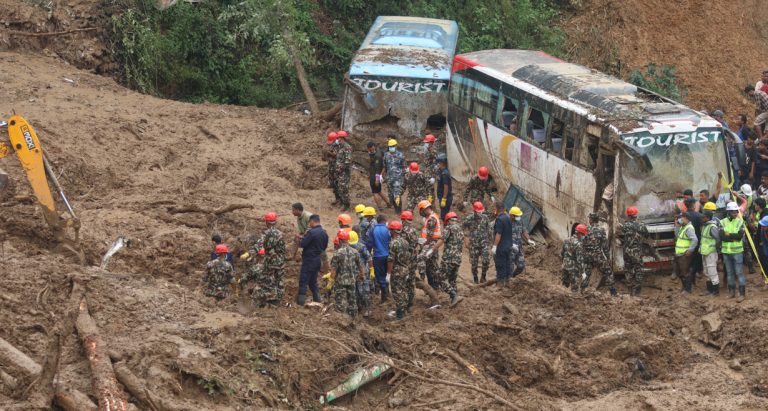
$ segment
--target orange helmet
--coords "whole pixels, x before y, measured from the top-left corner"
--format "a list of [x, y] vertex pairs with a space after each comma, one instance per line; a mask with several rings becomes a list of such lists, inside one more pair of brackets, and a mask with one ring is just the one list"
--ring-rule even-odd
[[400, 219], [402, 220], [406, 220], [410, 221], [413, 220], [413, 213], [407, 209], [400, 214]]
[[327, 144], [331, 144], [336, 140], [338, 136], [336, 132], [329, 132], [327, 135]]
[[349, 241], [350, 237], [349, 232], [343, 230], [338, 232], [337, 237], [340, 241]]
[[411, 173], [414, 174], [418, 173], [419, 171], [419, 167], [418, 163], [414, 162], [411, 162], [409, 168]]
[[388, 228], [391, 230], [399, 231], [402, 230], [402, 223], [398, 221], [392, 221], [388, 224]]
[[453, 212], [450, 212], [446, 214], [444, 221], [445, 222], [447, 223], [449, 219], [458, 219], [458, 217], [457, 213]]
[[340, 214], [339, 216], [338, 214], [337, 221], [342, 225], [351, 225], [352, 223], [352, 218], [347, 214]]
[[262, 256], [265, 255], [265, 250], [266, 249], [263, 248], [259, 249], [258, 254], [258, 255]]
[[484, 212], [485, 210], [483, 203], [479, 201], [477, 201], [472, 204], [473, 208], [473, 211], [478, 212]]
[[229, 253], [229, 251], [227, 245], [223, 244], [219, 244], [215, 246], [215, 253], [220, 254], [225, 253], [223, 254]]
[[436, 141], [435, 135], [429, 134], [427, 135], [426, 135], [423, 141], [423, 142], [428, 143], [432, 143]]
[[478, 173], [477, 174], [479, 178], [484, 180], [488, 178], [489, 172], [488, 168], [484, 166], [483, 166], [478, 169]]
[[418, 210], [421, 210], [430, 207], [432, 207], [432, 204], [427, 200], [423, 200], [419, 202], [417, 206]]
[[638, 209], [634, 206], [629, 206], [626, 210], [626, 215], [629, 216], [637, 216], [638, 214]]
[[274, 212], [268, 212], [263, 216], [264, 221], [271, 222], [276, 222], [277, 220], [277, 214]]
[[576, 231], [584, 235], [586, 235], [588, 232], [587, 226], [583, 224], [578, 224], [576, 227]]
[[336, 132], [337, 138], [344, 138], [348, 137], [348, 133], [346, 131], [342, 130]]

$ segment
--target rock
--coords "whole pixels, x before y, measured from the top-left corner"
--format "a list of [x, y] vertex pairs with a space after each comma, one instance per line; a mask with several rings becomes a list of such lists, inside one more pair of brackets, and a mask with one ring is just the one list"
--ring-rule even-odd
[[729, 368], [730, 368], [736, 371], [740, 371], [742, 370], [742, 366], [739, 360], [740, 359], [733, 359], [729, 364]]
[[701, 317], [701, 322], [705, 332], [712, 333], [718, 333], [721, 329], [722, 325], [722, 321], [720, 315], [718, 311], [716, 311]]
[[397, 408], [403, 406], [408, 406], [410, 403], [409, 399], [391, 397], [388, 401], [388, 404], [389, 408]]
[[577, 353], [582, 356], [596, 357], [599, 356], [607, 356], [622, 361], [627, 358], [635, 355], [641, 351], [640, 339], [621, 328], [615, 328], [586, 340], [578, 346]]

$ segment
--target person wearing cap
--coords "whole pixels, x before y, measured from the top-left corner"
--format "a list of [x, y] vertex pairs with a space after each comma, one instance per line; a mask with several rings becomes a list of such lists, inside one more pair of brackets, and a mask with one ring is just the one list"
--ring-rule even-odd
[[[363, 218], [360, 223], [359, 228], [360, 240], [363, 244], [367, 244], [368, 240], [371, 230], [375, 224], [375, 219], [377, 215], [377, 211], [374, 207], [366, 206], [362, 213]], [[371, 250], [369, 247], [369, 251]]]
[[768, 119], [768, 93], [760, 89], [756, 90], [754, 86], [748, 85], [744, 89], [744, 93], [754, 98], [756, 107], [756, 117], [754, 121], [754, 129], [756, 136], [761, 140], [764, 136], [764, 132], [763, 130]]
[[717, 121], [722, 124], [723, 128], [727, 129], [731, 129], [730, 128], [727, 122], [725, 121], [724, 117], [724, 113], [721, 109], [717, 109], [712, 112], [712, 117]]
[[370, 283], [371, 279], [369, 274], [374, 270], [371, 256], [366, 246], [360, 241], [357, 232], [351, 231], [349, 234], [349, 245], [353, 248], [358, 251], [364, 275], [356, 277], [355, 287], [357, 299], [358, 312], [363, 312], [363, 317], [369, 317], [371, 314]]
[[389, 254], [387, 258], [387, 271], [390, 275], [392, 296], [396, 307], [396, 320], [402, 320], [406, 312], [409, 311], [415, 293], [414, 286], [415, 273], [412, 271], [414, 254], [409, 243], [402, 235], [403, 224], [398, 221], [392, 221], [388, 224], [391, 240]]
[[408, 190], [408, 200], [406, 208], [404, 209], [412, 211], [417, 204], [423, 200], [433, 201], [431, 197], [434, 182], [434, 178], [428, 177], [421, 169], [418, 163], [412, 162], [409, 166], [408, 170], [405, 175], [402, 189], [403, 193]]
[[451, 175], [447, 167], [447, 158], [445, 154], [441, 153], [436, 157], [437, 167], [437, 198], [440, 202], [440, 218], [444, 220], [446, 214], [451, 211], [451, 207], [453, 202], [452, 181]]
[[[213, 246], [213, 251], [212, 249], [210, 260], [214, 260], [218, 259], [218, 255], [215, 250], [216, 246], [223, 243], [222, 236], [218, 233], [213, 233], [211, 239]], [[226, 259], [234, 268], [234, 264], [233, 253], [229, 252]]]
[[494, 238], [491, 252], [494, 256], [494, 260], [496, 271], [496, 275], [497, 285], [501, 287], [507, 286], [508, 281], [511, 276], [511, 249], [514, 244], [512, 222], [510, 216], [507, 212], [503, 202], [497, 201], [495, 205]]
[[355, 288], [356, 280], [361, 276], [366, 275], [358, 251], [349, 245], [350, 233], [346, 231], [339, 231], [337, 235], [339, 242], [339, 248], [335, 251], [330, 263], [331, 271], [331, 277], [333, 280], [333, 292], [335, 307], [337, 311], [344, 313], [353, 318], [357, 315], [357, 297]]
[[682, 287], [681, 291], [689, 294], [692, 290], [691, 274], [690, 267], [693, 256], [698, 246], [698, 239], [688, 213], [684, 212], [679, 217], [676, 224], [675, 259], [674, 261], [678, 275], [682, 283]]
[[423, 148], [419, 155], [423, 168], [422, 172], [429, 178], [436, 178], [436, 173], [437, 169], [436, 164], [436, 158], [438, 154], [436, 142], [436, 137], [431, 134], [427, 134], [423, 140]]
[[296, 225], [297, 231], [294, 237], [294, 250], [292, 254], [294, 259], [296, 258], [301, 240], [304, 234], [310, 229], [309, 220], [313, 213], [305, 209], [302, 203], [299, 202], [292, 204], [292, 214], [296, 219]]
[[471, 178], [465, 190], [463, 197], [463, 206], [465, 210], [472, 204], [477, 201], [484, 202], [486, 194], [490, 199], [491, 203], [495, 203], [496, 200], [494, 196], [496, 189], [493, 183], [493, 179], [490, 175], [487, 167], [483, 166], [478, 169], [477, 174]]
[[739, 298], [739, 302], [743, 301], [745, 297], [745, 277], [743, 269], [743, 254], [744, 250], [743, 241], [745, 229], [745, 222], [739, 214], [740, 211], [738, 205], [734, 202], [729, 202], [726, 207], [727, 215], [721, 222], [722, 231], [721, 236], [721, 246], [724, 264], [726, 270], [729, 293], [730, 298], [734, 298], [736, 293], [736, 279], [738, 279]]
[[337, 137], [338, 139], [337, 131], [327, 133], [327, 149], [324, 154], [328, 164], [328, 183], [334, 194], [335, 200], [331, 205], [335, 206], [340, 203], [340, 199], [337, 188], [336, 170], [336, 158], [338, 150]]
[[[482, 202], [477, 201], [472, 205], [473, 213], [463, 219], [462, 229], [467, 230], [468, 234], [465, 238], [466, 247], [469, 251], [471, 270], [474, 284], [486, 282], [486, 276], [490, 263], [490, 242], [493, 235], [493, 228]], [[481, 275], [478, 280], [478, 266], [482, 263]]]
[[209, 261], [206, 266], [205, 276], [201, 280], [207, 284], [205, 295], [213, 297], [219, 302], [229, 295], [230, 284], [232, 284], [234, 280], [232, 265], [226, 261], [229, 250], [225, 244], [218, 244], [214, 251], [217, 255], [217, 259]]
[[462, 256], [462, 247], [464, 244], [464, 234], [461, 227], [458, 223], [458, 216], [455, 212], [451, 212], [446, 216], [444, 228], [441, 236], [431, 247], [428, 251], [428, 254], [437, 254], [440, 247], [444, 247], [442, 255], [441, 266], [434, 273], [435, 277], [433, 280], [442, 290], [448, 294], [451, 299], [451, 304], [454, 305], [459, 301], [456, 284]]
[[359, 224], [360, 223], [364, 220], [363, 212], [366, 206], [364, 204], [360, 203], [356, 205], [355, 205], [354, 209], [355, 215], [356, 213], [359, 220]]
[[323, 265], [327, 265], [327, 258], [326, 251], [329, 241], [329, 237], [326, 231], [321, 224], [319, 215], [314, 214], [309, 217], [309, 228], [302, 238], [299, 245], [302, 249], [301, 262], [297, 300], [297, 305], [305, 305], [307, 288], [312, 292], [312, 297], [314, 302], [321, 302], [321, 298], [317, 282], [318, 275]]
[[352, 147], [347, 141], [348, 134], [343, 130], [337, 131], [337, 147], [335, 161], [336, 185], [339, 201], [342, 207], [341, 210], [343, 212], [349, 210], [351, 206], [349, 190], [351, 175], [352, 151]]
[[390, 138], [387, 143], [388, 147], [388, 151], [384, 155], [384, 167], [382, 173], [382, 178], [386, 181], [388, 188], [389, 203], [394, 204], [395, 210], [398, 214], [402, 211], [401, 198], [403, 191], [403, 182], [406, 165], [405, 161], [405, 157], [402, 152], [397, 149], [398, 143], [396, 139]]
[[387, 226], [387, 218], [383, 215], [378, 215], [376, 219], [377, 223], [369, 229], [366, 244], [369, 250], [373, 250], [373, 261], [375, 280], [376, 284], [381, 295], [381, 302], [383, 303], [388, 300], [389, 292], [387, 277], [387, 259], [389, 254], [390, 232]]
[[583, 259], [583, 251], [581, 245], [582, 237], [588, 233], [587, 226], [583, 224], [577, 224], [570, 238], [565, 240], [561, 251], [562, 271], [561, 283], [566, 288], [570, 288], [572, 292], [579, 292], [581, 283], [586, 274]]
[[649, 234], [646, 225], [638, 219], [639, 209], [634, 206], [629, 206], [626, 210], [627, 221], [623, 222], [617, 236], [621, 242], [622, 246], [624, 264], [625, 282], [631, 297], [640, 295], [644, 277], [643, 268], [643, 246]]
[[248, 252], [241, 257], [241, 259], [247, 259], [249, 255], [257, 256], [260, 249], [264, 249], [264, 272], [263, 279], [253, 293], [252, 297], [258, 306], [269, 304], [276, 307], [282, 299], [284, 294], [284, 269], [286, 258], [286, 247], [282, 232], [276, 228], [278, 218], [276, 212], [267, 212], [262, 219], [265, 223], [266, 229], [262, 234], [251, 246]]
[[677, 213], [682, 213], [688, 211], [687, 207], [685, 205], [685, 201], [689, 199], [693, 198], [693, 191], [690, 189], [686, 189], [682, 192], [682, 196], [677, 199], [676, 204], [676, 209]]
[[597, 288], [604, 282], [609, 288], [611, 295], [616, 296], [617, 292], [614, 285], [614, 276], [611, 264], [608, 257], [610, 253], [608, 246], [608, 237], [606, 231], [600, 224], [599, 214], [595, 212], [591, 212], [588, 217], [589, 221], [588, 232], [582, 240], [582, 245], [584, 253], [584, 262], [586, 269], [586, 277], [582, 283], [582, 289], [588, 288], [592, 272], [597, 269], [601, 272], [602, 276], [596, 287]]
[[367, 150], [369, 157], [369, 183], [374, 202], [374, 203], [380, 212], [384, 206], [389, 208], [390, 204], [382, 192], [382, 175], [384, 168], [384, 152], [378, 148], [375, 142], [369, 141], [367, 144]]
[[701, 240], [699, 246], [699, 252], [703, 261], [704, 273], [707, 279], [706, 285], [707, 289], [703, 296], [707, 295], [718, 296], [720, 287], [719, 284], [719, 275], [717, 271], [718, 251], [720, 248], [720, 228], [718, 223], [714, 218], [714, 213], [710, 210], [704, 210], [703, 215], [703, 224]]

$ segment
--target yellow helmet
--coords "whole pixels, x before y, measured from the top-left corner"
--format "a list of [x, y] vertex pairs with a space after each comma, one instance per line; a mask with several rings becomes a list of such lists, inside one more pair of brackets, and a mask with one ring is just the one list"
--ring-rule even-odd
[[365, 207], [363, 211], [362, 212], [363, 216], [376, 216], [377, 214], [376, 209], [373, 207]]
[[398, 144], [396, 139], [389, 139], [387, 144], [388, 144], [389, 147], [397, 146], [397, 144]]
[[365, 210], [366, 206], [363, 204], [357, 204], [354, 208], [355, 213], [361, 213]]
[[348, 242], [350, 245], [354, 245], [358, 243], [359, 239], [358, 233], [353, 230], [349, 232], [349, 238]]
[[519, 207], [515, 206], [511, 208], [509, 212], [511, 216], [512, 215], [518, 217], [522, 216], [523, 214], [522, 210]]
[[711, 202], [707, 202], [704, 206], [704, 210], [712, 211], [716, 211], [717, 209], [717, 207], [715, 203]]

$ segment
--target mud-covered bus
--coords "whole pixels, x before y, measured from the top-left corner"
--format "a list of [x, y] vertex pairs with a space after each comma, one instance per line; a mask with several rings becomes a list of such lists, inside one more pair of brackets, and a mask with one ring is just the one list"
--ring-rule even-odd
[[366, 127], [373, 128], [377, 125], [390, 125], [400, 130], [391, 130], [405, 136], [420, 136], [430, 122], [444, 125], [447, 106], [450, 70], [458, 36], [458, 26], [454, 21], [414, 17], [378, 16], [352, 61], [350, 69], [345, 79], [342, 114], [342, 129], [349, 131], [366, 131]]
[[[617, 234], [626, 206], [636, 205], [651, 234], [649, 255], [644, 258], [644, 268], [654, 270], [669, 267], [673, 257], [675, 200], [684, 189], [715, 189], [719, 172], [728, 177], [728, 162], [722, 126], [712, 118], [671, 100], [608, 75], [574, 64], [568, 63], [541, 52], [522, 50], [485, 50], [455, 56], [453, 63], [448, 114], [447, 149], [450, 171], [456, 180], [465, 181], [482, 165], [487, 165], [495, 176], [500, 190], [508, 190], [507, 196], [524, 200], [529, 209], [539, 211], [547, 231], [559, 239], [568, 238], [577, 223], [586, 222], [589, 212], [600, 211], [607, 220], [611, 240]], [[614, 268], [623, 269], [622, 251], [617, 241], [611, 241]]]

